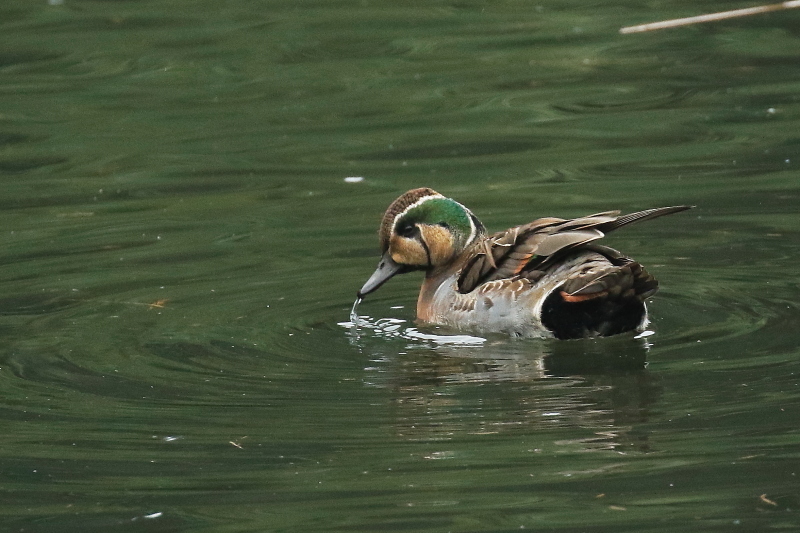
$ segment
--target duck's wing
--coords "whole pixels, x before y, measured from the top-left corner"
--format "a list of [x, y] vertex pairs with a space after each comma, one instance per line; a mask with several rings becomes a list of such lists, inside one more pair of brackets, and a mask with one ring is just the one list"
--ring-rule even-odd
[[674, 206], [647, 210], [619, 216], [619, 211], [609, 211], [570, 220], [555, 218], [544, 218], [491, 235], [476, 245], [461, 272], [458, 282], [459, 292], [468, 293], [484, 282], [522, 276], [535, 281], [538, 271], [568, 251], [602, 238], [606, 233], [635, 222], [647, 220], [689, 209], [691, 206]]

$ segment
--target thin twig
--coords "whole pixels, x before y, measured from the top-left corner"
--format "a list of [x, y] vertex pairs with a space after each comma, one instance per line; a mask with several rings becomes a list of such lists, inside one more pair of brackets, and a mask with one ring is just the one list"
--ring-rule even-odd
[[793, 0], [775, 4], [765, 5], [729, 11], [670, 20], [632, 26], [624, 27], [619, 30], [620, 34], [625, 34], [643, 32], [661, 29], [677, 27], [699, 23], [722, 20], [733, 18], [789, 9], [800, 7], [800, 0]]

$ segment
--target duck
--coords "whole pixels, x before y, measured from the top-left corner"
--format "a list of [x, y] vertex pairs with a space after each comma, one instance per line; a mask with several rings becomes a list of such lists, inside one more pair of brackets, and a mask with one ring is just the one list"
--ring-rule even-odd
[[570, 339], [612, 336], [630, 331], [643, 332], [649, 323], [646, 301], [658, 291], [658, 282], [641, 264], [614, 249], [597, 243], [607, 233], [628, 225], [687, 210], [694, 206], [684, 205], [656, 208], [620, 215], [620, 211], [608, 211], [572, 219], [548, 217], [491, 234], [474, 214], [464, 205], [428, 187], [409, 190], [392, 202], [384, 213], [379, 229], [381, 258], [376, 269], [357, 293], [358, 303], [396, 275], [416, 271], [425, 272], [416, 307], [417, 319], [424, 323], [486, 333], [506, 333], [515, 337]]

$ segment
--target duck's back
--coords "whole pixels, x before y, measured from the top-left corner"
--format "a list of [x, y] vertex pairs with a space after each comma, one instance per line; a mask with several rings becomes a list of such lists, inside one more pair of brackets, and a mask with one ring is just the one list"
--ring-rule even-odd
[[458, 292], [459, 273], [455, 273], [437, 285], [429, 278], [423, 286], [418, 303], [418, 318], [429, 322], [484, 332], [504, 332], [517, 336], [567, 339], [610, 335], [644, 328], [648, 322], [644, 300], [656, 292], [658, 283], [637, 263], [610, 248], [590, 245], [572, 251], [540, 270], [527, 270], [509, 278], [486, 281], [467, 293]]

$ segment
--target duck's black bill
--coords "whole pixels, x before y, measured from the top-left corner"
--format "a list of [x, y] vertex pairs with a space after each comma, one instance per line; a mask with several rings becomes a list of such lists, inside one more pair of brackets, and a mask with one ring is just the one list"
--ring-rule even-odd
[[376, 270], [358, 292], [357, 296], [362, 299], [368, 294], [376, 290], [393, 276], [407, 271], [406, 266], [396, 263], [387, 251], [381, 259]]

